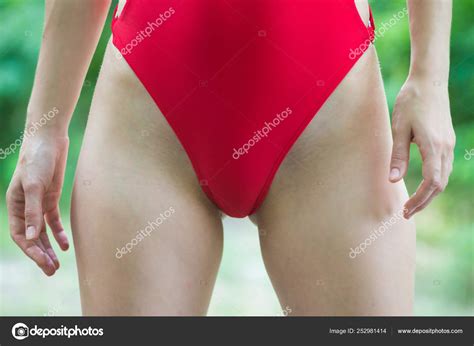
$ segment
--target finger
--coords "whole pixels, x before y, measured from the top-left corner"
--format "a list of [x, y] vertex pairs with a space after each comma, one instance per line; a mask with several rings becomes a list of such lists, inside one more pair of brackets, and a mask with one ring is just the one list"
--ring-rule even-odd
[[59, 269], [59, 261], [57, 256], [54, 250], [51, 245], [48, 235], [45, 230], [44, 232], [41, 232], [38, 242], [42, 244], [43, 248], [42, 248], [50, 258], [54, 264], [56, 269]]
[[64, 251], [69, 248], [69, 243], [66, 232], [64, 230], [60, 216], [60, 210], [58, 206], [56, 206], [50, 211], [45, 214], [45, 218], [52, 231], [53, 235], [61, 249]]
[[437, 155], [431, 154], [426, 157], [423, 163], [423, 180], [416, 192], [407, 202], [405, 205], [405, 217], [408, 218], [412, 215], [416, 208], [422, 205], [430, 197], [433, 192], [437, 191], [437, 192], [441, 191], [442, 166], [440, 157]]
[[443, 185], [445, 189], [449, 182], [449, 178], [452, 172], [453, 168], [454, 155], [452, 151], [448, 151], [443, 157]]
[[9, 226], [12, 237], [17, 234], [25, 234], [25, 222], [24, 218], [25, 210], [24, 197], [24, 193], [20, 181], [14, 178], [13, 179], [8, 189], [6, 197], [8, 216]]
[[441, 182], [441, 186], [435, 189], [433, 193], [425, 200], [419, 205], [415, 207], [415, 208], [409, 216], [410, 217], [426, 208], [430, 204], [434, 198], [442, 192], [446, 187], [448, 183], [450, 174], [452, 170], [453, 153], [449, 152], [442, 155], [441, 160], [441, 176], [440, 180]]
[[50, 258], [35, 242], [30, 240], [26, 240], [25, 236], [16, 234], [11, 236], [15, 242], [29, 258], [31, 258], [43, 271], [46, 275], [50, 276], [54, 274], [55, 270], [55, 266]]
[[397, 123], [394, 122], [393, 127], [393, 145], [390, 166], [389, 180], [392, 182], [396, 182], [402, 179], [406, 174], [408, 166], [409, 159], [409, 155], [411, 140], [411, 129], [407, 128], [399, 129]]
[[27, 246], [25, 253], [37, 263], [37, 264], [43, 271], [48, 277], [54, 274], [56, 270], [56, 266], [50, 257], [44, 249], [44, 246], [37, 244], [41, 241], [37, 240], [35, 241], [31, 240], [27, 242], [32, 244]]
[[24, 190], [20, 181], [13, 178], [11, 185], [8, 190], [7, 197], [8, 217], [11, 235], [12, 240], [20, 247], [20, 249], [40, 267], [46, 275], [50, 275], [54, 274], [55, 268], [54, 264], [46, 253], [33, 241], [26, 240], [25, 233], [25, 209]]
[[434, 191], [429, 197], [418, 206], [408, 215], [407, 216], [408, 219], [412, 217], [412, 216], [426, 208], [431, 202], [439, 193], [440, 192]]
[[41, 184], [37, 183], [26, 183], [23, 187], [25, 195], [25, 213], [26, 235], [26, 239], [29, 240], [38, 239], [44, 221], [42, 203], [43, 198], [44, 194], [44, 188]]
[[416, 191], [409, 199], [405, 204], [404, 209], [404, 215], [406, 219], [409, 219], [413, 214], [417, 207], [427, 200], [434, 191], [430, 184], [427, 180], [423, 180], [421, 184], [418, 187]]
[[47, 251], [47, 249], [45, 245], [43, 243], [41, 239], [41, 233], [38, 240], [33, 240], [34, 243], [48, 256], [49, 260], [48, 259], [48, 264], [50, 264], [52, 263], [55, 270], [57, 269], [53, 259], [51, 257]]
[[9, 223], [11, 231], [11, 237], [12, 239], [28, 257], [32, 259], [43, 271], [47, 276], [54, 274], [55, 268], [54, 263], [46, 252], [32, 240], [26, 240], [25, 233], [24, 220], [19, 217], [15, 217], [14, 214], [13, 209], [9, 208]]

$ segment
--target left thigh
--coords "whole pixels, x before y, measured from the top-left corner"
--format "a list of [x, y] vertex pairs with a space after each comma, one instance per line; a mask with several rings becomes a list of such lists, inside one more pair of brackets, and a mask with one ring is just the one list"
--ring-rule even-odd
[[389, 164], [392, 144], [387, 107], [375, 50], [371, 47], [339, 86], [295, 144], [278, 171], [266, 200], [256, 214], [261, 236], [261, 246], [265, 264], [282, 306], [288, 307], [297, 315], [411, 315], [414, 285], [415, 228], [413, 222], [402, 219], [399, 215], [408, 196], [403, 182], [395, 184], [388, 182]]

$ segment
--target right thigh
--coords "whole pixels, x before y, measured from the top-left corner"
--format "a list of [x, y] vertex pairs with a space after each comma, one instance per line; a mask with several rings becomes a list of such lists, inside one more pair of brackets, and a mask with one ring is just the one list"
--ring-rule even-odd
[[201, 315], [206, 313], [221, 257], [222, 247], [222, 227], [219, 214], [202, 192], [185, 153], [154, 103], [123, 60], [118, 62], [113, 54], [113, 48], [109, 45], [96, 89], [76, 174], [72, 205], [72, 225], [79, 275], [83, 313], [89, 315]]

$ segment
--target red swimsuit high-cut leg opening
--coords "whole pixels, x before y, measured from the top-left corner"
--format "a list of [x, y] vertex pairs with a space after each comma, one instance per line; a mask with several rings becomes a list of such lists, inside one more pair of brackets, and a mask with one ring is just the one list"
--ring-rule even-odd
[[279, 166], [298, 137], [371, 43], [374, 32], [373, 21], [364, 25], [353, 0], [127, 0], [120, 14], [112, 21], [113, 43], [120, 52], [116, 57], [125, 59], [166, 118], [188, 155], [201, 185], [209, 198], [226, 214], [236, 217], [244, 217], [255, 212], [264, 199]]

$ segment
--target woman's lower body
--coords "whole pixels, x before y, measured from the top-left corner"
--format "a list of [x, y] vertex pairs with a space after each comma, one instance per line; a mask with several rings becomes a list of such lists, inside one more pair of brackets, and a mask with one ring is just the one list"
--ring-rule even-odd
[[[408, 196], [403, 182], [394, 184], [388, 181], [391, 140], [388, 111], [375, 48], [369, 47], [331, 95], [291, 148], [278, 170], [266, 197], [251, 218], [259, 226], [262, 257], [282, 307], [290, 307], [293, 315], [408, 315], [412, 313], [415, 261], [415, 229], [413, 221], [405, 221], [399, 215]], [[83, 312], [87, 315], [204, 315], [208, 308], [222, 253], [222, 213], [204, 193], [190, 161], [175, 134], [147, 91], [124, 60], [117, 58], [118, 50], [109, 42], [97, 84], [76, 175], [72, 209], [72, 224], [79, 274]], [[364, 22], [368, 22], [367, 4], [362, 2], [357, 4]]]

